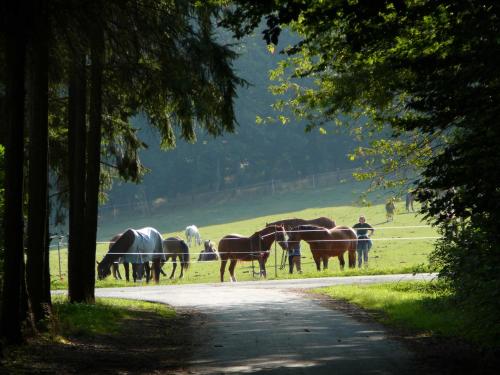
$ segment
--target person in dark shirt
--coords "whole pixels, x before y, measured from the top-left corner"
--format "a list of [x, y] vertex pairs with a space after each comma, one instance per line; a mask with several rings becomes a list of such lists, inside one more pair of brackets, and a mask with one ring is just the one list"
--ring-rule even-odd
[[289, 250], [289, 273], [292, 274], [293, 272], [294, 264], [296, 268], [296, 269], [299, 274], [302, 273], [301, 268], [301, 254], [300, 243], [297, 243], [293, 245], [295, 246], [290, 247]]
[[359, 222], [354, 225], [353, 228], [356, 232], [358, 237], [357, 253], [358, 257], [358, 267], [362, 267], [363, 261], [365, 266], [369, 265], [368, 264], [368, 253], [372, 246], [372, 242], [370, 238], [374, 232], [374, 228], [366, 222], [366, 218], [363, 216], [359, 216]]

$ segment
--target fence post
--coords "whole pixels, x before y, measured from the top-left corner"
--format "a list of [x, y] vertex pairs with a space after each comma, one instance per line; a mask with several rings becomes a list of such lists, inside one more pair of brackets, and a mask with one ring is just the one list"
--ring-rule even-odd
[[277, 236], [276, 227], [274, 232], [275, 238], [274, 245], [275, 261], [275, 277], [277, 280]]

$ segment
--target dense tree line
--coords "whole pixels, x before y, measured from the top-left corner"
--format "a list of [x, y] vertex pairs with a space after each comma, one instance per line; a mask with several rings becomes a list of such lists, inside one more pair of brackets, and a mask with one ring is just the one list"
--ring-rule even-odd
[[[129, 120], [141, 112], [156, 129], [164, 146], [174, 146], [176, 139], [174, 129], [179, 129], [181, 138], [190, 141], [195, 138], [195, 125], [214, 137], [235, 129], [233, 103], [237, 86], [244, 82], [233, 73], [232, 62], [236, 56], [230, 48], [216, 41], [212, 29], [218, 9], [214, 6], [193, 1], [67, 1], [27, 0], [2, 2], [0, 26], [1, 35], [0, 82], [2, 137], [0, 143], [5, 146], [5, 176], [1, 176], [4, 189], [3, 223], [4, 227], [1, 315], [1, 336], [12, 342], [22, 342], [22, 323], [28, 319], [37, 324], [50, 315], [50, 279], [48, 259], [48, 213], [66, 207], [69, 214], [68, 293], [70, 302], [93, 303], [95, 278], [95, 243], [99, 194], [113, 176], [138, 181], [144, 170], [137, 156], [143, 144]], [[55, 199], [49, 201], [49, 188]]]

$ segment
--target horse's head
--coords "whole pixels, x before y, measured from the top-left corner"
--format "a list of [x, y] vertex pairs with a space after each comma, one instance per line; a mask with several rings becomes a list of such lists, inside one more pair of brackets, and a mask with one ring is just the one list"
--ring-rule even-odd
[[102, 280], [104, 279], [111, 274], [111, 265], [108, 265], [107, 262], [101, 261], [103, 262], [98, 263], [97, 272], [98, 270], [97, 274], [98, 280]]
[[277, 243], [281, 246], [283, 250], [287, 250], [288, 248], [288, 236], [283, 225], [275, 225], [275, 232], [276, 232], [275, 236]]

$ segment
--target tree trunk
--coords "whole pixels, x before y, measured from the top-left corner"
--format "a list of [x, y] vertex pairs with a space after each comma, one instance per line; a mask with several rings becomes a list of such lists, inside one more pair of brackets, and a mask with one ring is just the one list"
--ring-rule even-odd
[[48, 158], [48, 78], [47, 9], [46, 0], [36, 0], [32, 9], [34, 25], [28, 49], [29, 89], [30, 117], [29, 130], [29, 191], [27, 256], [26, 269], [26, 281], [30, 303], [35, 324], [49, 315], [51, 300], [46, 300], [45, 285], [45, 265], [48, 261], [47, 242], [47, 230]]
[[68, 123], [69, 187], [69, 230], [68, 253], [68, 297], [71, 302], [85, 302], [84, 269], [85, 259], [83, 251], [84, 247], [85, 225], [84, 219], [85, 213], [85, 159], [86, 119], [86, 86], [85, 55], [78, 50], [73, 57], [70, 75], [68, 109]]
[[24, 229], [23, 214], [24, 127], [25, 71], [26, 42], [23, 34], [24, 30], [21, 13], [23, 6], [20, 2], [13, 0], [5, 3], [6, 18], [7, 22], [5, 40], [6, 93], [7, 125], [7, 137], [5, 146], [5, 200], [4, 223], [4, 244], [5, 248], [4, 263], [1, 327], [1, 333], [9, 343], [20, 343], [23, 339], [21, 329], [21, 311], [24, 263], [23, 254], [23, 233]]
[[102, 30], [97, 23], [92, 33], [91, 46], [91, 60], [92, 60], [90, 81], [91, 83], [89, 117], [89, 128], [87, 146], [87, 168], [86, 195], [85, 228], [85, 246], [84, 250], [85, 254], [85, 298], [87, 302], [94, 302], [96, 247], [96, 241], [98, 218], [98, 203], [100, 184], [100, 162], [101, 140], [102, 114], [102, 85], [103, 53], [104, 47]]

